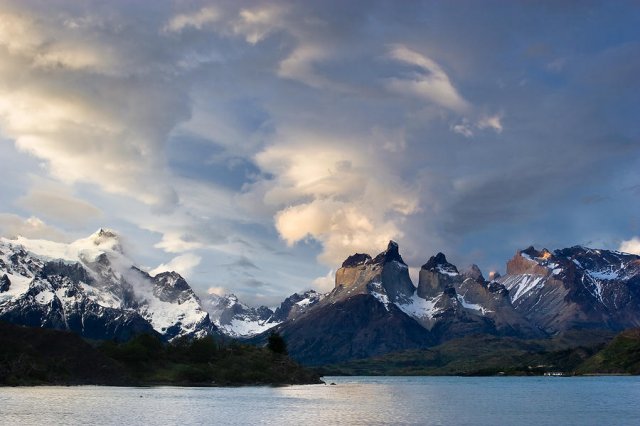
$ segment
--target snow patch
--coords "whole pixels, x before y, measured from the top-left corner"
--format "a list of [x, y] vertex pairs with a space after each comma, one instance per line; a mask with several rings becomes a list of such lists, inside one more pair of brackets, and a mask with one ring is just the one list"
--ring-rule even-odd
[[390, 301], [381, 283], [379, 282], [374, 282], [370, 284], [371, 288], [370, 287], [369, 293], [373, 296], [384, 305], [386, 310], [389, 311], [389, 305]]
[[415, 318], [424, 319], [431, 319], [440, 311], [435, 306], [440, 297], [436, 297], [431, 299], [423, 299], [414, 294], [408, 303], [404, 304], [396, 304], [400, 309], [408, 315]]
[[459, 273], [451, 269], [444, 268], [440, 265], [437, 266], [437, 271], [442, 274], [454, 277], [459, 275]]
[[223, 325], [219, 325], [219, 328], [229, 335], [236, 337], [250, 337], [259, 334], [272, 328], [280, 324], [280, 322], [256, 321], [234, 318], [230, 324]]
[[544, 275], [526, 274], [509, 277], [501, 283], [510, 291], [512, 303], [517, 301], [522, 296], [536, 288], [540, 284], [544, 284]]
[[0, 301], [10, 300], [21, 296], [29, 290], [30, 285], [33, 280], [32, 278], [16, 274], [7, 273], [5, 272], [11, 284], [7, 292], [0, 293]]
[[597, 280], [614, 280], [619, 278], [619, 272], [621, 272], [617, 270], [613, 270], [613, 268], [608, 268], [610, 269], [606, 269], [598, 271], [587, 271], [587, 274], [593, 278]]
[[295, 303], [295, 305], [302, 307], [306, 307], [310, 305], [313, 302], [310, 296], [306, 298], [301, 300]]
[[55, 296], [54, 293], [49, 290], [44, 290], [35, 296], [35, 298], [36, 302], [42, 305], [46, 305], [50, 304], [53, 300]]
[[462, 295], [458, 294], [457, 297], [458, 300], [464, 308], [475, 310], [481, 312], [483, 316], [487, 313], [488, 313], [495, 312], [484, 307], [478, 304], [474, 304], [467, 302], [466, 301]]

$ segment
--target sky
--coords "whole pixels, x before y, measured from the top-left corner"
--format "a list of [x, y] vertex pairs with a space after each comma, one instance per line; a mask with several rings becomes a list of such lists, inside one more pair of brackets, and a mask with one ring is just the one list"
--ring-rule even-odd
[[311, 288], [331, 290], [335, 271], [347, 256], [360, 251], [376, 255], [393, 238], [413, 275], [429, 257], [440, 251], [460, 267], [476, 262], [484, 272], [501, 271], [515, 251], [531, 245], [553, 249], [578, 245], [640, 253], [640, 3], [632, 1], [195, 1], [0, 0], [0, 235], [69, 241], [84, 237], [103, 227], [118, 231], [130, 256], [152, 273], [173, 269], [184, 275], [199, 295], [233, 293], [246, 303], [274, 305], [287, 295]]

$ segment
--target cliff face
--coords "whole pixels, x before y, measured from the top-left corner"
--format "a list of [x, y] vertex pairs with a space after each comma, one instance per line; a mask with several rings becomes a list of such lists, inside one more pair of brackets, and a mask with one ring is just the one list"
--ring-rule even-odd
[[417, 292], [418, 296], [426, 299], [436, 297], [448, 288], [454, 288], [455, 284], [462, 281], [462, 277], [455, 266], [449, 263], [443, 253], [440, 253], [430, 258], [427, 263], [423, 265], [419, 273], [419, 280]]
[[[275, 328], [287, 339], [291, 356], [303, 362], [317, 364], [361, 358], [398, 350], [428, 347], [443, 341], [478, 333], [530, 337], [539, 337], [542, 333], [533, 327], [514, 310], [506, 289], [498, 283], [485, 281], [477, 266], [464, 275], [440, 253], [430, 259], [422, 268], [417, 290], [412, 284], [407, 267], [399, 253], [397, 244], [391, 241], [386, 250], [374, 258], [364, 253], [348, 257], [337, 272], [334, 289], [312, 307], [294, 319], [286, 321]], [[266, 338], [267, 333], [257, 337], [255, 341]]]
[[341, 300], [356, 294], [369, 294], [373, 291], [382, 293], [392, 303], [407, 301], [413, 296], [415, 289], [409, 276], [408, 267], [400, 255], [397, 243], [390, 241], [386, 250], [373, 258], [366, 254], [356, 254], [346, 259], [336, 273], [335, 289], [330, 296], [333, 300]]

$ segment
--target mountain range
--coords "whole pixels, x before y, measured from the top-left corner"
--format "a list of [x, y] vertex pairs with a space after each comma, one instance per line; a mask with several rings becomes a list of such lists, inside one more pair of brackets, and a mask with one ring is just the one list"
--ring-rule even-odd
[[319, 365], [369, 357], [402, 350], [429, 348], [450, 340], [479, 334], [520, 339], [543, 339], [569, 330], [598, 329], [617, 331], [640, 326], [640, 256], [579, 246], [552, 251], [530, 247], [519, 251], [507, 263], [505, 276], [493, 275], [487, 280], [476, 265], [461, 269], [450, 263], [441, 252], [433, 256], [420, 268], [417, 286], [413, 284], [397, 243], [390, 241], [386, 250], [374, 257], [360, 252], [348, 257], [337, 271], [333, 290], [323, 295], [312, 290], [289, 296], [277, 307], [249, 307], [232, 295], [220, 296], [212, 294], [199, 298], [183, 277], [171, 270], [153, 275], [138, 268], [123, 250], [118, 234], [102, 229], [87, 238], [68, 244], [21, 238], [0, 240], [0, 320], [28, 326], [71, 330], [87, 338], [126, 340], [139, 333], [153, 333], [168, 341], [183, 337], [228, 336], [262, 344], [271, 332], [278, 331], [286, 340], [292, 357], [308, 365]]

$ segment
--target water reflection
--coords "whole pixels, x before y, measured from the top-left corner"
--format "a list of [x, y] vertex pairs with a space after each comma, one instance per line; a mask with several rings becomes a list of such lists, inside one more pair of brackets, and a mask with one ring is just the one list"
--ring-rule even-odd
[[146, 424], [305, 424], [417, 424], [432, 425], [447, 424], [468, 425], [611, 424], [613, 418], [617, 424], [640, 424], [640, 410], [636, 407], [640, 396], [640, 379], [632, 377], [556, 378], [415, 378], [354, 378], [334, 377], [326, 379], [339, 385], [296, 386], [280, 388], [261, 387], [241, 388], [180, 388], [170, 387], [148, 388], [73, 387], [0, 388], [0, 424], [59, 425]]

